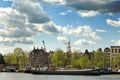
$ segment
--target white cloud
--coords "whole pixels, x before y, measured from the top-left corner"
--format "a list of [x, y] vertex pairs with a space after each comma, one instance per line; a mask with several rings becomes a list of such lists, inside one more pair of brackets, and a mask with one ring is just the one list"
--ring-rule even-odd
[[82, 10], [84, 11], [78, 11], [78, 14], [83, 17], [91, 17], [96, 15], [100, 13], [96, 11], [86, 11]]
[[101, 40], [101, 38], [100, 37], [96, 35], [96, 31], [95, 33], [90, 26], [85, 25], [83, 26], [78, 26], [77, 28], [69, 27], [63, 27], [59, 26], [55, 27], [59, 30], [58, 31], [64, 34], [74, 35], [77, 36], [81, 36], [88, 37], [95, 40]]
[[120, 40], [113, 40], [110, 42], [112, 42], [116, 45], [120, 45]]
[[[67, 4], [65, 0], [45, 0], [41, 1], [37, 0], [24, 0], [26, 1], [20, 0], [14, 0], [14, 3], [12, 4], [12, 8], [0, 8], [0, 25], [4, 26], [4, 28], [0, 29], [0, 33], [1, 41], [0, 43], [2, 43], [2, 40], [4, 44], [6, 42], [10, 43], [12, 42], [13, 43], [30, 43], [34, 42], [27, 39], [29, 36], [33, 41], [33, 36], [37, 35], [37, 33], [42, 32], [50, 34], [56, 34], [61, 33], [70, 35], [81, 36], [87, 37], [91, 38], [95, 40], [99, 40], [101, 39], [100, 37], [96, 35], [96, 31], [95, 33], [90, 26], [85, 26], [87, 25], [81, 26], [76, 27], [78, 28], [68, 27], [70, 26], [64, 27], [60, 27], [62, 26], [57, 25], [53, 22], [51, 20], [48, 14], [45, 13], [42, 8], [39, 2], [48, 2], [53, 3], [51, 2], [58, 3]], [[69, 10], [66, 12], [67, 14], [72, 12], [73, 11]], [[75, 3], [76, 5], [76, 2]], [[7, 41], [4, 41], [5, 40]]]
[[96, 43], [92, 41], [84, 39], [81, 39], [74, 42], [75, 47], [76, 46], [89, 45], [95, 45]]
[[64, 16], [72, 12], [72, 10], [68, 10], [65, 12], [61, 12], [60, 15]]
[[[55, 4], [60, 5], [61, 5], [65, 4], [65, 0], [41, 0], [41, 2], [48, 4], [57, 5]], [[35, 0], [33, 0], [33, 1], [34, 1]], [[38, 1], [39, 1], [40, 0], [38, 0]]]
[[62, 12], [59, 14], [63, 16], [66, 15], [68, 14], [65, 12]]
[[59, 33], [59, 32], [56, 27], [57, 27], [51, 20], [50, 22], [42, 24], [34, 24], [40, 32], [42, 32], [50, 34], [55, 34]]
[[[24, 0], [26, 1], [20, 0], [14, 0], [14, 2], [12, 7], [14, 7], [14, 9], [18, 10], [20, 13], [26, 15], [26, 17], [30, 23], [43, 23], [51, 21], [50, 20], [49, 16], [44, 12], [40, 4], [36, 2], [32, 2], [31, 0]], [[17, 3], [17, 5], [14, 5], [15, 4]]]
[[118, 21], [113, 20], [109, 19], [106, 20], [107, 24], [108, 24], [114, 27], [120, 27], [120, 19], [118, 19]]
[[96, 29], [97, 32], [106, 32], [106, 30], [104, 30]]
[[32, 44], [34, 41], [32, 38], [28, 37], [15, 38], [12, 38], [0, 37], [0, 43], [7, 45], [14, 45], [16, 43], [28, 44]]
[[72, 35], [81, 36], [88, 37], [95, 40], [101, 40], [101, 38], [100, 37], [96, 35], [96, 31], [95, 33], [90, 26], [86, 25], [82, 26], [79, 26], [75, 29], [65, 29], [70, 31], [65, 31], [68, 33]]
[[12, 0], [2, 0], [6, 2], [9, 1], [14, 1]]
[[0, 43], [2, 43], [6, 45], [8, 45], [12, 43], [13, 45], [17, 43], [33, 44], [32, 43], [34, 42], [33, 37], [33, 36], [38, 35], [36, 34], [40, 32], [35, 25], [32, 24], [45, 24], [43, 28], [44, 29], [43, 33], [44, 32], [48, 30], [48, 32], [56, 31], [55, 30], [54, 25], [50, 24], [52, 25], [46, 24], [50, 22], [50, 18], [49, 17], [43, 10], [40, 4], [35, 2], [32, 2], [32, 0], [24, 0], [26, 1], [18, 0], [14, 0], [12, 6], [12, 8], [8, 7], [9, 8], [0, 8], [0, 26], [1, 24], [3, 28], [0, 29]]
[[2, 27], [4, 28], [0, 29], [0, 43], [7, 44], [12, 43], [14, 46], [14, 43], [22, 43], [31, 44], [33, 43], [32, 39], [31, 42], [28, 38], [28, 37], [32, 37], [31, 38], [38, 33], [35, 32], [38, 32], [36, 28], [31, 24], [30, 23], [26, 24], [26, 16], [21, 14], [20, 13], [20, 12], [15, 9], [9, 8], [0, 8], [0, 14], [1, 12], [0, 17], [1, 21], [0, 19], [0, 25], [4, 26]]
[[85, 36], [95, 40], [102, 40], [102, 38], [96, 35], [96, 32], [92, 32], [92, 33], [89, 34], [89, 33], [84, 34]]
[[68, 41], [68, 39], [67, 38], [62, 36], [58, 36], [57, 39], [57, 40], [66, 44]]

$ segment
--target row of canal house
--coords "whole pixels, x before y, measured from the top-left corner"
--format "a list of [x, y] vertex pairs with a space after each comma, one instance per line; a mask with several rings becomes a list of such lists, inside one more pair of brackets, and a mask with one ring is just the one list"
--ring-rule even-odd
[[29, 55], [29, 59], [31, 67], [35, 68], [39, 67], [37, 68], [45, 66], [49, 66], [50, 62], [50, 58], [53, 53], [53, 51], [46, 52], [42, 47], [40, 48], [37, 47], [36, 49], [34, 46], [34, 48]]
[[[36, 47], [38, 48], [34, 47], [34, 49], [30, 52], [29, 57], [29, 59], [31, 67], [35, 68], [39, 67], [37, 68], [45, 66], [50, 66], [50, 59], [52, 55], [54, 52], [52, 51], [47, 52], [45, 47], [45, 43], [44, 45], [44, 48], [41, 47], [41, 48]], [[71, 52], [71, 48], [70, 41], [69, 39], [67, 46], [67, 56], [69, 57]], [[43, 41], [43, 43], [44, 43], [44, 42]]]
[[106, 68], [110, 67], [115, 68], [116, 67], [120, 67], [120, 61], [119, 63], [120, 59], [120, 46], [110, 46], [110, 48], [108, 47], [107, 46], [104, 50], [104, 67], [108, 67]]
[[[50, 58], [53, 53], [53, 51], [45, 52], [47, 51], [43, 48], [42, 47], [40, 48], [36, 47], [38, 48], [35, 47], [34, 48], [29, 55], [29, 59], [31, 67], [36, 67], [45, 66], [43, 65], [49, 66], [50, 64]], [[118, 63], [115, 65], [115, 62], [119, 60], [120, 62], [120, 46], [110, 46], [110, 48], [108, 47], [107, 46], [104, 50], [104, 66], [105, 68], [112, 67], [120, 67]], [[69, 39], [67, 46], [67, 51], [68, 55], [67, 53], [68, 57], [69, 57], [69, 53], [71, 53], [71, 48], [70, 41]]]

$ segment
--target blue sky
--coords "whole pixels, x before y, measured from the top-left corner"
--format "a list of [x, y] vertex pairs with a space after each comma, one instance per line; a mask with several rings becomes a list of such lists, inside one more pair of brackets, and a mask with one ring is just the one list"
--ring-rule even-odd
[[85, 51], [83, 50], [87, 49], [90, 51], [95, 50], [99, 48], [103, 48], [108, 47], [115, 45], [120, 45], [120, 15], [120, 1], [118, 0], [66, 0], [24, 0], [26, 1], [20, 0], [0, 0], [0, 53], [6, 53], [11, 52], [15, 49], [13, 48], [19, 47], [23, 49], [28, 51], [32, 50], [34, 46], [39, 47], [43, 46], [42, 43], [43, 39], [45, 42], [47, 51], [52, 50], [57, 50], [55, 49], [60, 48], [65, 51], [66, 51], [67, 47], [66, 43], [68, 42], [68, 38], [70, 38], [71, 43], [72, 51], [76, 50]]

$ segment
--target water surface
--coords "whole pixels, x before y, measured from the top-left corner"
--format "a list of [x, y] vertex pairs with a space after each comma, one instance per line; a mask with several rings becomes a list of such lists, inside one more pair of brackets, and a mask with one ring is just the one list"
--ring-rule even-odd
[[120, 80], [120, 75], [109, 75], [95, 76], [83, 76], [73, 75], [75, 76], [69, 75], [35, 75], [23, 73], [7, 73], [1, 72], [0, 75], [0, 80]]

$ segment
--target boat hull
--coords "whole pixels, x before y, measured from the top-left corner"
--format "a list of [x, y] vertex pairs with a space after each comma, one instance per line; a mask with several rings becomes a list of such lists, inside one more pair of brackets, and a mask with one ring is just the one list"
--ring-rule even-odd
[[33, 74], [48, 75], [100, 75], [99, 71], [97, 70], [83, 71], [45, 71], [33, 70], [32, 73]]

